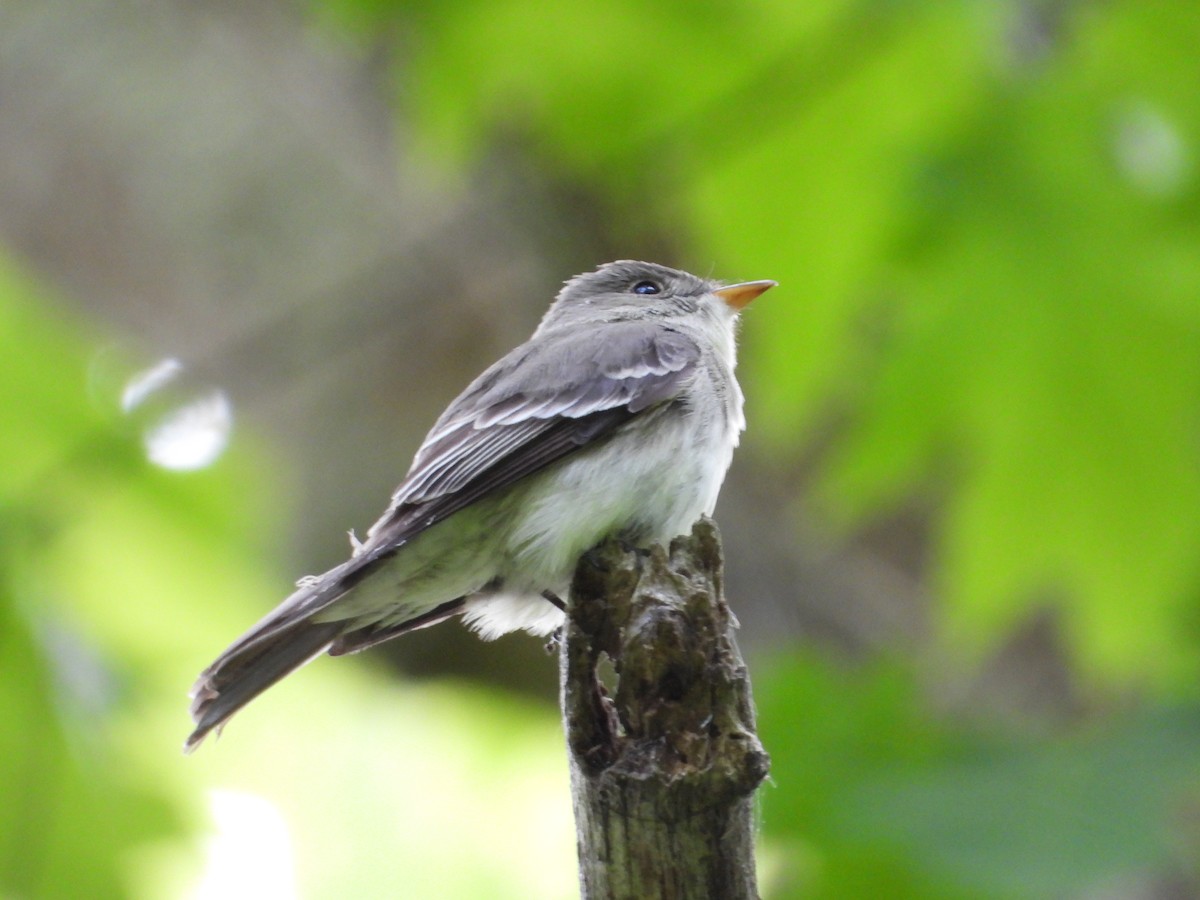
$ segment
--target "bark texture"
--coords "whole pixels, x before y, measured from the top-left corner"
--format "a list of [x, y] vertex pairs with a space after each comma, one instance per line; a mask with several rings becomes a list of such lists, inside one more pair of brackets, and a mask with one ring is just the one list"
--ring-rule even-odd
[[[580, 865], [581, 895], [586, 900], [699, 900], [756, 898], [752, 794], [768, 772], [769, 758], [757, 738], [749, 677], [733, 637], [736, 622], [723, 598], [721, 539], [713, 522], [703, 518], [690, 535], [673, 540], [669, 549], [633, 550], [611, 541], [586, 554], [576, 569], [561, 648], [561, 698], [569, 752]], [[603, 685], [597, 668], [607, 656], [619, 680], [612, 697]]]

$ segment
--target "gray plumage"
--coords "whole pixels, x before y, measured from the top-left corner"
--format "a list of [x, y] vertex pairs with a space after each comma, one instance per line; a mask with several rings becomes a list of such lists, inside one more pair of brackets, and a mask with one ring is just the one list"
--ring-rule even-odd
[[687, 530], [699, 515], [711, 512], [743, 425], [741, 392], [734, 378], [734, 329], [737, 311], [774, 282], [752, 282], [728, 287], [656, 264], [622, 260], [569, 280], [531, 338], [487, 369], [441, 415], [422, 444], [389, 507], [348, 561], [318, 577], [304, 579], [293, 594], [218, 657], [200, 676], [192, 692], [195, 728], [184, 746], [189, 751], [259, 693], [318, 654], [347, 654], [460, 613], [487, 639], [517, 628], [544, 635], [559, 627], [563, 614], [544, 595], [564, 596], [578, 555], [610, 535], [638, 544], [664, 541]]

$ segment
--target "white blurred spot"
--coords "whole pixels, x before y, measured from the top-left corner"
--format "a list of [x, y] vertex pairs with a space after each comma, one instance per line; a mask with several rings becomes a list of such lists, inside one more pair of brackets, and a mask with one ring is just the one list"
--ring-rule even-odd
[[215, 390], [207, 395], [194, 400], [167, 414], [146, 432], [145, 441], [149, 460], [165, 468], [180, 471], [194, 470], [210, 465], [221, 455], [228, 443], [232, 426], [232, 411], [229, 401], [223, 392]]
[[165, 358], [155, 365], [136, 374], [128, 381], [122, 393], [121, 406], [123, 412], [130, 413], [139, 406], [151, 395], [173, 381], [182, 372], [183, 366], [176, 358]]
[[1138, 101], [1130, 104], [1118, 113], [1114, 141], [1114, 154], [1118, 168], [1135, 189], [1152, 196], [1166, 196], [1178, 193], [1190, 176], [1191, 161], [1187, 146], [1177, 127], [1159, 109], [1144, 101]]
[[298, 896], [295, 880], [293, 847], [286, 822], [277, 808], [262, 797], [232, 790], [214, 790], [209, 793], [210, 806], [217, 833], [209, 839], [206, 846], [204, 873], [188, 900], [295, 900]]
[[166, 358], [128, 379], [121, 393], [121, 410], [144, 423], [143, 433], [147, 456], [156, 465], [176, 471], [189, 471], [205, 467], [216, 461], [228, 445], [232, 428], [232, 406], [224, 392], [216, 389], [200, 391], [193, 385], [181, 384], [184, 367], [176, 358]]

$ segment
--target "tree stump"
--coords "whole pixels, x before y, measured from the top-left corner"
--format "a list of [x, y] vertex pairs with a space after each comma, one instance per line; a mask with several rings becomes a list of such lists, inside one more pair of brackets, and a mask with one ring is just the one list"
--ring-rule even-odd
[[[714, 522], [702, 518], [690, 534], [672, 541], [669, 549], [634, 550], [611, 540], [583, 556], [575, 572], [560, 650], [561, 700], [569, 754], [583, 900], [739, 900], [756, 897], [752, 793], [767, 775], [770, 760], [756, 736], [750, 680], [732, 634], [737, 624], [723, 598], [721, 542]], [[603, 685], [597, 667], [607, 657], [619, 680], [612, 697]]]

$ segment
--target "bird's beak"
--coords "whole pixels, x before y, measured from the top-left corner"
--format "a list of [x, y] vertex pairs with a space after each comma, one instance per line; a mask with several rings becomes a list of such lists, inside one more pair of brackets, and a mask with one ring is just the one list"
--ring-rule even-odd
[[730, 285], [718, 289], [712, 292], [734, 310], [741, 310], [760, 295], [769, 289], [777, 286], [777, 282], [770, 280], [757, 280]]

